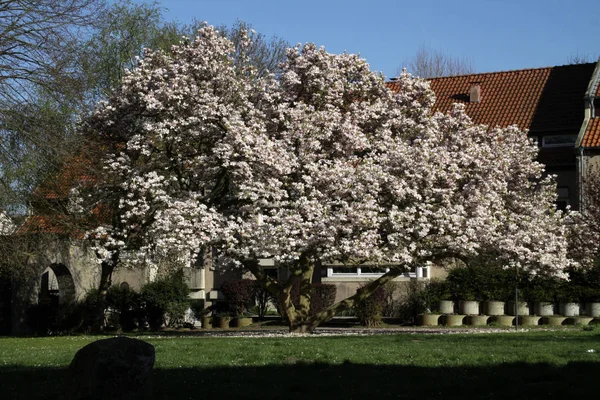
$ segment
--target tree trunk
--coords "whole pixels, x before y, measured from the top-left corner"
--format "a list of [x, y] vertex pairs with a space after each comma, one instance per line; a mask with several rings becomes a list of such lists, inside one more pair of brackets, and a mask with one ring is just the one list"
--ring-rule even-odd
[[107, 291], [111, 285], [111, 280], [114, 269], [114, 264], [105, 262], [102, 262], [101, 267], [101, 271], [100, 282], [98, 288], [98, 300], [95, 306], [91, 329], [93, 333], [97, 333], [101, 332], [104, 325], [104, 315]]
[[299, 324], [295, 325], [290, 325], [289, 328], [289, 333], [294, 334], [312, 334], [317, 326], [317, 325], [313, 324], [309, 322], [300, 322]]
[[[306, 256], [302, 255], [292, 275], [284, 286], [267, 276], [256, 260], [249, 260], [243, 264], [247, 267], [272, 295], [279, 300], [282, 316], [288, 325], [290, 333], [312, 333], [319, 325], [332, 319], [338, 312], [352, 308], [354, 304], [368, 297], [379, 287], [399, 276], [405, 269], [393, 269], [368, 284], [360, 291], [354, 295], [331, 306], [315, 315], [310, 316], [310, 307], [311, 299], [310, 292], [314, 265]], [[291, 297], [291, 291], [294, 283], [300, 279], [300, 297], [298, 307], [294, 306]]]

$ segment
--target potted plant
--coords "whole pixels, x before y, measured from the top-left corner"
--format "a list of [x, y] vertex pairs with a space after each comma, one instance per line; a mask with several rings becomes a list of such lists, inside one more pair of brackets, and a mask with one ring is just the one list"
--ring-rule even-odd
[[584, 288], [582, 294], [582, 298], [585, 303], [585, 315], [592, 317], [600, 317], [600, 285], [593, 287], [588, 287]]
[[466, 319], [468, 325], [476, 326], [487, 325], [490, 317], [487, 315], [470, 315], [465, 318], [465, 321]]
[[251, 316], [247, 313], [242, 313], [244, 314], [237, 314], [234, 319], [233, 321], [234, 327], [239, 328], [247, 327], [253, 323], [253, 320]]
[[252, 324], [252, 319], [248, 317], [248, 304], [253, 298], [256, 286], [256, 282], [248, 279], [244, 279], [240, 280], [232, 280], [223, 282], [221, 289], [228, 301], [230, 310], [235, 317], [233, 324], [236, 327], [244, 327]]
[[454, 303], [448, 282], [444, 280], [436, 279], [432, 279], [426, 284], [424, 294], [425, 305], [428, 310], [436, 311], [442, 314], [454, 314]]
[[541, 318], [540, 316], [532, 315], [520, 315], [519, 318], [519, 324], [525, 326], [535, 326], [539, 325], [539, 322]]
[[514, 323], [515, 317], [513, 316], [501, 315], [497, 315], [491, 318], [495, 323], [501, 326], [512, 326]]
[[458, 291], [459, 303], [459, 314], [468, 315], [480, 315], [480, 302], [475, 292], [471, 288], [467, 287], [460, 287]]
[[444, 324], [447, 326], [459, 326], [464, 325], [465, 317], [467, 316], [463, 315], [454, 314], [444, 315]]
[[217, 326], [222, 329], [226, 329], [229, 328], [232, 317], [230, 313], [228, 312], [223, 312], [218, 314], [214, 320], [215, 321]]
[[557, 291], [557, 298], [559, 301], [559, 314], [563, 316], [570, 317], [579, 316], [580, 312], [580, 306], [579, 301], [581, 297], [581, 288], [577, 284], [573, 282], [565, 281], [560, 284]]
[[489, 300], [485, 302], [485, 314], [491, 316], [504, 315], [505, 313], [505, 303], [504, 301], [494, 300]]
[[423, 314], [419, 314], [417, 317], [417, 324], [420, 326], [437, 326], [439, 323], [439, 319], [440, 321], [441, 314], [437, 313], [425, 313]]
[[484, 302], [483, 307], [485, 314], [492, 316], [505, 315], [506, 302], [514, 298], [514, 288], [515, 282], [514, 271], [504, 269], [502, 266], [494, 265], [489, 265], [488, 272], [482, 279], [482, 285], [480, 289]]
[[456, 267], [449, 272], [447, 279], [450, 290], [454, 299], [459, 301], [459, 313], [465, 315], [479, 315], [479, 303], [482, 299], [481, 286], [483, 274], [479, 267], [472, 267], [465, 266], [461, 267]]
[[551, 316], [555, 314], [555, 305], [557, 289], [557, 281], [551, 277], [538, 276], [532, 279], [526, 289], [525, 297], [534, 303], [534, 314], [541, 316]]
[[205, 303], [203, 299], [191, 299], [190, 302], [190, 308], [192, 311], [195, 320], [200, 321], [202, 328], [210, 328], [211, 324], [211, 311], [209, 308], [205, 308]]

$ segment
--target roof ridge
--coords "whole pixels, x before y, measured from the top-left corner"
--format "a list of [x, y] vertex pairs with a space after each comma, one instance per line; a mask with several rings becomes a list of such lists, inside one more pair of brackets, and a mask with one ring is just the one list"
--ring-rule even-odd
[[463, 74], [447, 76], [430, 78], [426, 78], [427, 81], [446, 79], [456, 78], [460, 77], [479, 76], [497, 74], [503, 74], [534, 71], [553, 69], [557, 68], [576, 67], [589, 66], [597, 63], [595, 61], [590, 63], [572, 64], [568, 64], [553, 66], [540, 67], [534, 68], [516, 69], [510, 70], [492, 71], [475, 73], [467, 74]]

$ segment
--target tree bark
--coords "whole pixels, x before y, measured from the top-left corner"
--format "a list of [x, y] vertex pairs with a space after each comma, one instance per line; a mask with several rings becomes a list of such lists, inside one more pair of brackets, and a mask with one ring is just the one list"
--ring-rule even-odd
[[114, 272], [119, 255], [114, 255], [112, 260], [109, 262], [103, 261], [101, 264], [101, 271], [100, 282], [98, 288], [98, 300], [95, 306], [92, 326], [91, 329], [93, 333], [97, 333], [101, 332], [104, 326], [104, 313], [106, 306], [106, 298], [107, 292], [112, 283], [112, 273]]
[[311, 326], [313, 331], [319, 325], [332, 319], [339, 312], [349, 309], [362, 300], [368, 297], [380, 287], [391, 281], [401, 274], [404, 271], [401, 269], [392, 269], [380, 277], [364, 286], [363, 288], [354, 295], [343, 300], [314, 315], [307, 321], [307, 325]]
[[[287, 323], [290, 333], [311, 333], [321, 324], [330, 320], [339, 312], [352, 308], [355, 304], [371, 295], [376, 289], [394, 279], [407, 269], [393, 269], [366, 285], [361, 291], [350, 297], [337, 303], [311, 317], [310, 312], [311, 299], [310, 292], [314, 270], [314, 265], [304, 254], [298, 262], [295, 272], [283, 286], [272, 278], [267, 276], [259, 265], [257, 261], [248, 261], [244, 263], [245, 267], [252, 272], [257, 279], [279, 302], [282, 316]], [[297, 309], [293, 303], [291, 297], [291, 291], [294, 284], [300, 279], [300, 300]]]

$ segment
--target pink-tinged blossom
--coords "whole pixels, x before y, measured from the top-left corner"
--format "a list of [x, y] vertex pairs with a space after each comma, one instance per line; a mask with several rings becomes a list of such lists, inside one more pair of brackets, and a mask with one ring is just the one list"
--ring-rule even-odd
[[383, 77], [370, 71], [366, 61], [353, 54], [332, 55], [310, 43], [289, 50], [279, 77], [259, 78], [243, 54], [234, 59], [232, 43], [207, 26], [193, 42], [173, 47], [170, 53], [146, 51], [139, 67], [127, 74], [120, 90], [109, 102], [101, 104], [86, 129], [121, 145], [105, 159], [105, 172], [118, 190], [118, 220], [97, 234], [105, 244], [105, 257], [118, 246], [128, 251], [196, 254], [213, 246], [223, 265], [240, 265], [249, 260], [270, 257], [279, 265], [293, 267], [302, 255], [313, 261], [364, 261], [394, 263], [401, 268], [424, 264], [445, 257], [491, 257], [499, 262], [559, 274], [568, 263], [562, 213], [554, 210], [554, 184], [552, 178], [543, 178], [543, 166], [534, 160], [538, 149], [518, 128], [495, 129], [474, 125], [459, 105], [449, 115], [431, 114], [435, 98], [427, 83], [403, 72], [398, 79], [399, 94], [386, 89]]

